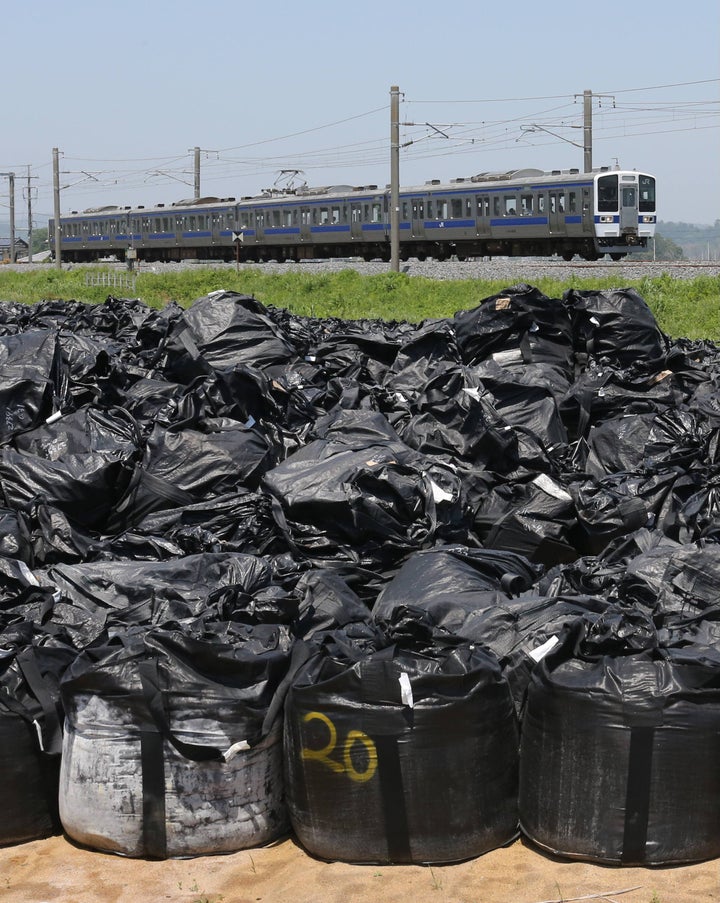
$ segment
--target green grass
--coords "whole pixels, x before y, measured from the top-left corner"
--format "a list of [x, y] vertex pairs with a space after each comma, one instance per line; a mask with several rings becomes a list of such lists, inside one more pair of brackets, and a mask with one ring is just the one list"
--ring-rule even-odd
[[[506, 280], [437, 280], [392, 271], [365, 277], [351, 268], [335, 273], [312, 273], [306, 272], [268, 273], [258, 266], [239, 270], [200, 268], [170, 273], [139, 270], [134, 295], [150, 306], [161, 308], [171, 300], [185, 306], [213, 290], [226, 289], [252, 295], [266, 305], [288, 308], [298, 314], [349, 319], [372, 318], [418, 322], [426, 318], [450, 316], [459, 310], [472, 308], [485, 298], [509, 287]], [[720, 341], [720, 276], [700, 276], [693, 279], [678, 279], [666, 274], [657, 277], [628, 280], [621, 273], [599, 279], [573, 278], [563, 281], [542, 277], [535, 270], [524, 280], [550, 297], [560, 297], [569, 287], [581, 290], [634, 287], [652, 309], [662, 329], [673, 337], [704, 338]], [[103, 302], [111, 292], [107, 287], [85, 285], [85, 274], [102, 272], [97, 268], [74, 267], [68, 270], [0, 271], [0, 300], [32, 303], [45, 299], [75, 300], [94, 303]], [[123, 296], [128, 293], [117, 290], [115, 294]]]

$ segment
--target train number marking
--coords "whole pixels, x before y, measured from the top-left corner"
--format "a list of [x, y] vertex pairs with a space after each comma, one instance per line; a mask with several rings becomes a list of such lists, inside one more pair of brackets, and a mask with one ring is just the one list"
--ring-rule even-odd
[[[361, 731], [349, 730], [344, 740], [338, 745], [337, 730], [332, 720], [323, 713], [313, 711], [306, 714], [303, 718], [303, 722], [320, 721], [328, 730], [328, 742], [321, 749], [302, 748], [301, 757], [307, 760], [316, 760], [320, 762], [336, 774], [344, 774], [354, 782], [361, 783], [369, 781], [374, 775], [377, 769], [377, 752], [375, 744], [371, 738]], [[368, 763], [364, 770], [357, 770], [352, 760], [352, 748], [357, 743], [363, 745], [367, 752]], [[337, 754], [338, 758], [333, 758], [333, 753]]]

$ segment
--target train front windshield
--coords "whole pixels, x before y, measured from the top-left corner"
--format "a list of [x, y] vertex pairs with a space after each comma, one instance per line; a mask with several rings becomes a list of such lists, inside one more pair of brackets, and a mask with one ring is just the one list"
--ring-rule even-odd
[[654, 213], [656, 201], [655, 188], [655, 180], [652, 176], [640, 175], [636, 177], [630, 174], [620, 175], [613, 173], [598, 178], [598, 189], [597, 208], [599, 213], [616, 213], [622, 208], [636, 208], [641, 213]]

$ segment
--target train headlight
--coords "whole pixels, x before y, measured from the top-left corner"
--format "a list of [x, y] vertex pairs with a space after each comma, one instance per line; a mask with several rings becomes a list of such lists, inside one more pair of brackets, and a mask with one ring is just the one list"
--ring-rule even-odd
[[606, 216], [601, 215], [599, 218], [599, 222], [602, 223], [612, 223], [613, 221], [613, 216], [604, 215]]
[[642, 223], [646, 224], [655, 222], [655, 217], [653, 216], [643, 216], [642, 219]]

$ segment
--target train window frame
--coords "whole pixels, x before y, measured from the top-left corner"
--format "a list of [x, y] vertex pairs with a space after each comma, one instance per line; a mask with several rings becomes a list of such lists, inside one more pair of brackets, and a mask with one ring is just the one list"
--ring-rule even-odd
[[568, 213], [577, 213], [577, 191], [568, 191]]
[[377, 201], [372, 203], [372, 223], [382, 223], [382, 203]]
[[496, 194], [493, 198], [493, 215], [499, 218], [501, 209], [500, 197]]
[[436, 204], [437, 202], [437, 220], [444, 220], [448, 218], [448, 204], [447, 199], [438, 198]]
[[450, 199], [450, 219], [462, 219], [462, 198], [454, 197]]
[[[435, 208], [435, 202], [433, 198], [428, 198], [427, 203], [427, 219], [439, 219], [441, 218], [439, 214], [440, 213], [434, 214]], [[438, 208], [440, 203], [441, 202], [437, 201]]]
[[601, 213], [614, 213], [618, 212], [619, 206], [619, 182], [617, 174], [606, 174], [598, 177], [597, 182], [597, 210]]
[[503, 195], [504, 216], [513, 216], [517, 215], [517, 195]]
[[565, 212], [565, 196], [564, 192], [558, 192], [558, 212], [562, 214]]
[[531, 216], [533, 212], [534, 203], [534, 199], [532, 194], [520, 194], [521, 212], [522, 216]]
[[646, 213], [654, 213], [656, 209], [656, 194], [655, 181], [654, 177], [645, 175], [639, 175], [638, 184], [638, 206], [639, 212]]
[[407, 200], [403, 200], [401, 204], [401, 217], [403, 221], [409, 220], [409, 205]]

